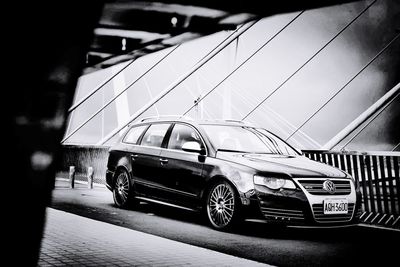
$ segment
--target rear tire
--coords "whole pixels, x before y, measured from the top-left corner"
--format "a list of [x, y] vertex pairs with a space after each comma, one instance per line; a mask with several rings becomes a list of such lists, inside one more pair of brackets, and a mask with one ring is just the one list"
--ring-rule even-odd
[[120, 208], [125, 208], [129, 206], [129, 205], [132, 201], [133, 196], [132, 195], [132, 188], [131, 183], [128, 172], [124, 170], [123, 170], [119, 172], [118, 172], [115, 180], [113, 192], [113, 197], [115, 205]]
[[241, 220], [240, 209], [241, 211], [241, 205], [240, 200], [238, 194], [235, 189], [232, 185], [225, 181], [219, 181], [212, 186], [207, 195], [206, 202], [206, 209], [207, 217], [209, 222], [212, 227], [218, 230], [227, 230], [231, 229], [238, 224]]

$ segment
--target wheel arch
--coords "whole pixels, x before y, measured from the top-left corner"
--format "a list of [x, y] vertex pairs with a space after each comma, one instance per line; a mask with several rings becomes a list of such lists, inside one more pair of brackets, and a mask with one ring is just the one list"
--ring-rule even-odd
[[127, 173], [130, 180], [130, 181], [132, 180], [132, 176], [129, 170], [126, 166], [122, 165], [120, 165], [116, 167], [113, 177], [112, 184], [114, 188], [115, 181], [118, 175], [121, 171], [125, 171]]

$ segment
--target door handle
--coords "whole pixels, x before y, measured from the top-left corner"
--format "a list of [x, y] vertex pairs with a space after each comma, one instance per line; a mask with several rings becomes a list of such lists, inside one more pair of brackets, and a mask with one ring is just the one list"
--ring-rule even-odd
[[159, 159], [160, 163], [163, 164], [167, 164], [168, 163], [168, 159]]
[[140, 155], [134, 154], [131, 155], [132, 160], [136, 160], [139, 156]]

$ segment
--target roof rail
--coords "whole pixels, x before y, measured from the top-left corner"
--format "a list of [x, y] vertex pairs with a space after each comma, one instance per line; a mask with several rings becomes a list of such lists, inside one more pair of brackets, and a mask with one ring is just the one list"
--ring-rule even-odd
[[172, 118], [181, 119], [192, 120], [194, 119], [188, 116], [178, 115], [162, 115], [160, 116], [156, 116], [148, 117], [140, 119], [140, 122], [143, 122], [149, 120], [158, 120]]
[[223, 121], [230, 122], [235, 122], [244, 124], [247, 123], [241, 120], [226, 119]]
[[251, 122], [241, 120], [229, 119], [204, 119], [199, 121], [208, 122], [226, 123], [237, 123], [243, 125], [241, 126], [250, 127], [257, 127], [259, 126]]
[[239, 120], [227, 119], [206, 119], [203, 121], [219, 122], [234, 122], [244, 124], [248, 123], [247, 122]]

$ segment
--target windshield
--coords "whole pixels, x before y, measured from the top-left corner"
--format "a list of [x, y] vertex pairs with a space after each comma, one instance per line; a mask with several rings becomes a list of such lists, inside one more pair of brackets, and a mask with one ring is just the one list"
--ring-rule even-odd
[[277, 154], [288, 155], [299, 155], [296, 151], [282, 140], [264, 129], [239, 126], [213, 125], [202, 125], [209, 137], [211, 142], [216, 149], [220, 151], [236, 152]]

